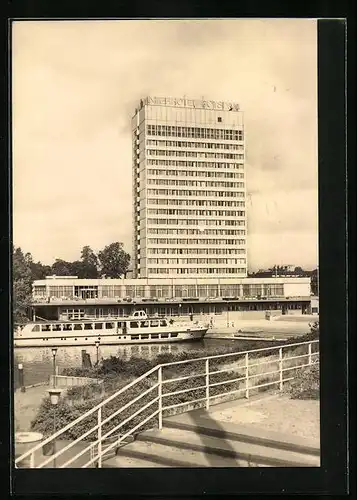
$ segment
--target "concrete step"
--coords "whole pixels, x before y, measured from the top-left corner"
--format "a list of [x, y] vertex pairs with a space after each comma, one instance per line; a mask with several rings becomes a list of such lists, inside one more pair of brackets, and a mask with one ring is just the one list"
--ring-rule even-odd
[[169, 468], [171, 465], [164, 464], [160, 464], [153, 461], [148, 458], [130, 457], [119, 455], [106, 460], [103, 460], [102, 464], [102, 468], [151, 468], [156, 467]]
[[[130, 447], [138, 442], [153, 443], [171, 448], [175, 448], [187, 450], [200, 452], [204, 455], [215, 455], [221, 457], [237, 459], [251, 463], [280, 467], [288, 466], [295, 467], [317, 467], [321, 464], [319, 457], [314, 456], [287, 450], [270, 447], [260, 444], [249, 443], [236, 440], [232, 440], [226, 437], [211, 436], [204, 434], [173, 428], [166, 428], [161, 431], [156, 430], [150, 431], [146, 431], [139, 435], [136, 442], [122, 449], [124, 454], [130, 453]], [[236, 464], [236, 466], [248, 466], [244, 465]], [[152, 450], [156, 451], [156, 447]]]
[[161, 431], [157, 430], [146, 431], [138, 435], [136, 441], [119, 449], [117, 455], [103, 463], [103, 467], [179, 467], [183, 468], [194, 467], [319, 467], [319, 458], [288, 451], [275, 449], [249, 443], [243, 443], [182, 430], [165, 428]]
[[[236, 456], [223, 456], [207, 452], [205, 448], [202, 444], [198, 445], [199, 437], [196, 443], [194, 443], [193, 433], [187, 433], [192, 435], [187, 443], [187, 434], [179, 431], [179, 434], [176, 433], [176, 439], [173, 440], [172, 431], [168, 430], [162, 431], [147, 431], [146, 437], [139, 435], [135, 442], [120, 449], [116, 457], [104, 462], [102, 466], [106, 468], [113, 467], [177, 467], [181, 468], [204, 467], [244, 467], [257, 466], [251, 462], [253, 461], [241, 459]], [[180, 446], [184, 440], [187, 446]]]
[[[174, 416], [164, 419], [164, 428], [178, 429], [184, 431], [189, 431], [208, 436], [216, 437], [227, 440], [244, 443], [249, 443], [275, 449], [288, 451], [313, 457], [320, 457], [320, 445], [319, 441], [310, 439], [302, 439], [299, 437], [276, 432], [253, 428], [250, 426], [218, 421], [210, 417], [210, 413], [203, 410], [198, 410]], [[213, 412], [219, 410], [220, 404], [212, 407]]]

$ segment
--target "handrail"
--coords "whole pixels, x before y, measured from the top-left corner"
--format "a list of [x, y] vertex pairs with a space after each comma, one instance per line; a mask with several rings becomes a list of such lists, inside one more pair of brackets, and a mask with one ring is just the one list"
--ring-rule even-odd
[[[55, 443], [58, 438], [76, 425], [97, 412], [97, 423], [73, 440], [67, 445], [37, 466], [41, 468], [67, 451], [97, 430], [97, 439], [78, 453], [65, 461], [61, 467], [65, 467], [90, 450], [97, 446], [98, 450], [94, 456], [86, 465], [96, 462], [101, 467], [102, 458], [108, 450], [113, 448], [123, 441], [123, 436], [118, 437], [116, 441], [108, 447], [102, 450], [102, 442], [124, 425], [153, 404], [158, 402], [158, 410], [135, 427], [135, 430], [158, 414], [160, 430], [162, 426], [162, 415], [163, 411], [188, 405], [202, 401], [206, 401], [206, 409], [208, 409], [211, 399], [245, 391], [245, 397], [249, 397], [249, 391], [265, 386], [274, 386], [278, 383], [281, 391], [284, 383], [292, 378], [283, 378], [286, 371], [310, 366], [315, 363], [315, 358], [319, 356], [319, 350], [312, 352], [312, 344], [318, 344], [320, 340], [313, 340], [251, 350], [208, 356], [161, 364], [155, 366], [92, 408], [82, 415], [39, 443], [16, 459], [15, 464], [19, 463], [26, 458], [31, 457], [31, 467], [34, 467], [34, 453], [50, 442]], [[233, 356], [245, 359], [245, 364], [237, 364], [237, 369], [245, 371], [245, 376], [222, 381], [216, 381], [210, 380], [210, 375], [226, 372], [232, 369], [232, 365], [226, 365], [225, 369], [210, 372], [210, 361], [221, 358], [231, 359]], [[128, 401], [124, 400], [124, 405], [113, 411], [106, 418], [102, 419], [102, 409], [107, 404], [153, 374], [155, 374], [157, 378], [153, 385]], [[205, 371], [183, 377], [163, 379], [163, 368], [205, 360]], [[130, 417], [126, 418], [104, 434], [102, 434], [102, 427], [128, 408], [155, 389], [158, 391], [155, 397], [135, 411]], [[198, 379], [205, 376], [205, 384], [190, 388], [178, 389], [164, 393], [163, 384], [171, 383], [194, 378]], [[173, 405], [163, 406], [163, 399], [172, 396], [185, 394], [197, 390], [205, 390], [206, 395], [202, 398], [182, 401]], [[210, 388], [214, 388], [245, 380], [245, 387], [216, 394], [210, 393]], [[287, 357], [283, 357], [283, 350], [302, 346], [308, 346], [306, 354]], [[249, 384], [254, 378], [279, 374], [279, 380], [274, 380], [265, 384], [252, 385]], [[278, 362], [279, 369], [275, 371], [263, 371], [259, 373], [253, 373], [255, 367], [259, 365], [267, 365]], [[268, 352], [269, 356], [261, 358], [259, 363], [249, 363], [249, 354]], [[133, 429], [123, 435], [129, 437], [134, 431]], [[271, 355], [279, 354], [278, 358], [272, 360]], [[285, 366], [290, 361], [295, 363], [291, 366]], [[307, 363], [301, 358], [308, 358]]]
[[312, 340], [314, 341], [309, 341], [298, 343], [293, 343], [291, 344], [287, 343], [282, 346], [281, 345], [245, 351], [241, 351], [232, 353], [228, 353], [217, 355], [207, 356], [205, 357], [193, 358], [186, 360], [164, 363], [160, 365], [156, 365], [162, 367], [181, 364], [192, 362], [201, 361], [209, 359], [215, 359], [223, 357], [228, 357], [247, 354], [254, 352], [254, 353], [258, 352], [276, 350], [280, 349], [281, 347], [285, 348], [304, 345], [315, 343], [319, 343], [319, 340]]

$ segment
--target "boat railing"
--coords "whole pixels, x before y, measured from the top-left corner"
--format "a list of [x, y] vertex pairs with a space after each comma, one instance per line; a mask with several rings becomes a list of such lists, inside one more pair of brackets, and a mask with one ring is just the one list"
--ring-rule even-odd
[[[243, 397], [248, 398], [258, 390], [276, 388], [282, 391], [286, 382], [292, 380], [300, 369], [319, 363], [319, 341], [288, 343], [282, 345], [240, 352], [229, 353], [159, 364], [119, 390], [14, 460], [15, 466], [20, 468], [23, 461], [29, 461], [30, 468], [56, 467], [63, 468], [71, 467], [75, 468], [102, 467], [103, 462], [110, 452], [115, 451], [143, 428], [163, 427], [163, 417], [172, 411], [177, 412], [187, 411], [197, 404], [208, 409], [213, 405], [227, 398]], [[51, 445], [54, 452], [49, 458], [42, 455], [41, 450]], [[173, 369], [178, 365], [182, 367], [179, 378]], [[222, 380], [217, 379], [217, 374], [225, 374]]]

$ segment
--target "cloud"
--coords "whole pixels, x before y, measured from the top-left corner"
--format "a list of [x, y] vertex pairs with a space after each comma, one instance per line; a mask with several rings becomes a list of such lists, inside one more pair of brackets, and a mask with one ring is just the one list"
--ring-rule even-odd
[[[313, 264], [316, 260], [317, 236], [317, 91], [316, 22], [309, 20], [265, 20], [75, 21], [30, 21], [13, 23], [13, 149], [14, 237], [16, 244], [33, 253], [34, 257], [49, 262], [59, 251], [64, 259], [78, 258], [80, 247], [87, 244], [97, 247], [121, 239], [127, 249], [131, 248], [131, 118], [139, 99], [147, 94], [198, 97], [239, 102], [245, 114], [247, 185], [250, 196], [249, 215], [249, 243], [265, 252], [251, 251], [252, 266], [275, 257], [276, 248], [268, 242], [277, 240], [292, 231], [306, 242], [303, 255]], [[291, 260], [296, 248], [296, 243], [293, 248], [284, 247], [287, 260]]]

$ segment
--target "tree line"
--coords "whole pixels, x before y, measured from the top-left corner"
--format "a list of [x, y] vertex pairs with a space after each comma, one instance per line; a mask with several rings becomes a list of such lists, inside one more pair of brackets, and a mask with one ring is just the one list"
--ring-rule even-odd
[[13, 247], [12, 279], [13, 285], [13, 310], [15, 323], [23, 323], [28, 321], [28, 311], [31, 304], [32, 284], [34, 280], [44, 279], [47, 276], [53, 275], [60, 276], [76, 276], [79, 278], [119, 278], [126, 274], [128, 270], [130, 262], [130, 255], [126, 253], [121, 242], [115, 242], [106, 246], [96, 254], [88, 245], [82, 248], [79, 259], [72, 262], [57, 258], [52, 265], [44, 265], [40, 261], [35, 262], [30, 252], [25, 253], [20, 247]]

